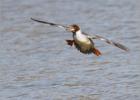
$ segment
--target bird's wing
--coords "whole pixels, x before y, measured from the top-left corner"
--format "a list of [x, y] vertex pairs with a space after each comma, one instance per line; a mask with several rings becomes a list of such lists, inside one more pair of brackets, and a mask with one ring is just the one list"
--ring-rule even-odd
[[31, 20], [41, 23], [48, 24], [49, 25], [58, 27], [66, 29], [67, 27], [67, 26], [59, 24], [56, 24], [51, 22], [43, 21], [32, 18], [31, 19]]
[[130, 50], [125, 46], [117, 42], [115, 42], [111, 40], [105, 38], [101, 36], [97, 35], [89, 36], [88, 34], [88, 38], [94, 39], [98, 39], [102, 41], [105, 41], [107, 43], [117, 47], [123, 50], [128, 51]]

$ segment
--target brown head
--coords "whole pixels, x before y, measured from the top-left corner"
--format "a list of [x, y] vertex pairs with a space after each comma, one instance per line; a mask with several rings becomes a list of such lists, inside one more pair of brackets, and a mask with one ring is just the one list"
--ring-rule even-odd
[[71, 24], [73, 25], [69, 25], [67, 28], [67, 31], [73, 32], [74, 33], [80, 30], [80, 27], [77, 25], [75, 24]]

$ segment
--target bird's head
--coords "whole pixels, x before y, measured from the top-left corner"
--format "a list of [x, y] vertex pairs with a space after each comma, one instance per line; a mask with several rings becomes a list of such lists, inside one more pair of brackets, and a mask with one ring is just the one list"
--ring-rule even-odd
[[70, 32], [75, 33], [80, 30], [80, 27], [78, 25], [74, 24], [70, 25], [69, 25], [66, 30]]

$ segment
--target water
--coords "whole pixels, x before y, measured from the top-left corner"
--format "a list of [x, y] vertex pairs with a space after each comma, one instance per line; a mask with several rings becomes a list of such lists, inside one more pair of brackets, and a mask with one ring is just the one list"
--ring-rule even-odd
[[[139, 13], [140, 5], [140, 0], [69, 0], [4, 0], [0, 0], [0, 48], [0, 100], [140, 100], [140, 61], [139, 63], [140, 55], [140, 11]], [[103, 55], [99, 57], [92, 55], [85, 55], [76, 50], [74, 47], [70, 47], [66, 45], [65, 39], [71, 39], [71, 34], [60, 29], [34, 22], [29, 17], [37, 18], [54, 22], [66, 24], [70, 24], [75, 23], [79, 24], [84, 31], [90, 34], [98, 34], [120, 42], [130, 48], [130, 52], [125, 52], [101, 42], [95, 40], [96, 46], [102, 51]]]

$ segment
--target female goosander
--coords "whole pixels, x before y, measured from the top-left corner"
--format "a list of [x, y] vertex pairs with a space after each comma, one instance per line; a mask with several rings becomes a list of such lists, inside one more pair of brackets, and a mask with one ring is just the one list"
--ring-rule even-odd
[[91, 40], [94, 39], [98, 39], [104, 41], [109, 44], [113, 45], [123, 50], [128, 51], [129, 49], [123, 45], [117, 42], [115, 42], [111, 40], [109, 40], [101, 36], [97, 35], [95, 35], [91, 36], [81, 31], [80, 27], [78, 25], [74, 24], [66, 26], [65, 25], [57, 24], [49, 22], [37, 20], [38, 19], [30, 18], [33, 20], [37, 22], [38, 22], [51, 25], [52, 26], [61, 27], [59, 28], [64, 28], [65, 30], [73, 33], [73, 39], [69, 40], [66, 40], [67, 44], [71, 46], [73, 46], [73, 45], [81, 52], [85, 54], [90, 54], [92, 53], [96, 55], [97, 56], [101, 55], [101, 52], [97, 49], [96, 49], [93, 41]]

